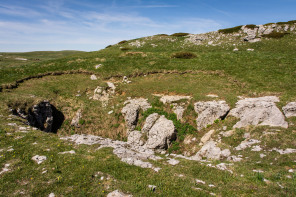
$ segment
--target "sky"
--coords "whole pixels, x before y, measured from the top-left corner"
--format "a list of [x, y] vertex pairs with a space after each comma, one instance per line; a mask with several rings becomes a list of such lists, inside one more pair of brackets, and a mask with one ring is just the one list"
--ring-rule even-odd
[[296, 20], [296, 0], [182, 0], [0, 0], [0, 52], [9, 52], [46, 51], [69, 50], [94, 51], [99, 50], [107, 46], [121, 41], [159, 34], [170, 34], [179, 32], [194, 33], [204, 33], [230, 27], [247, 24], [263, 24], [273, 22]]

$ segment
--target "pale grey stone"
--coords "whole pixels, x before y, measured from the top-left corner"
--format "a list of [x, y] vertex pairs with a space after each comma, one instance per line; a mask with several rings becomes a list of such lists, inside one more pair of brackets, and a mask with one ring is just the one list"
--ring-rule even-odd
[[159, 117], [160, 116], [156, 113], [152, 113], [154, 114], [149, 115], [146, 119], [145, 123], [142, 129], [142, 133], [143, 131], [144, 133], [149, 132], [152, 127]]
[[240, 143], [236, 148], [235, 146], [235, 150], [243, 150], [247, 148], [252, 146], [254, 144], [260, 143], [261, 141], [254, 139], [247, 139]]
[[59, 154], [73, 154], [77, 153], [73, 150], [69, 151], [66, 151], [58, 153]]
[[296, 102], [291, 102], [289, 103], [285, 106], [282, 108], [283, 112], [287, 118], [294, 117], [296, 116]]
[[71, 126], [79, 127], [79, 121], [82, 117], [82, 111], [80, 108], [76, 113], [71, 122]]
[[185, 110], [185, 108], [183, 106], [179, 105], [175, 106], [174, 105], [173, 111], [177, 116], [177, 120], [182, 120], [183, 114]]
[[173, 121], [166, 119], [165, 116], [160, 116], [160, 117], [155, 123], [151, 129], [148, 133], [148, 139], [146, 143], [147, 148], [152, 149], [167, 149], [171, 142], [175, 139], [176, 135], [175, 131], [175, 127], [173, 123]]
[[227, 149], [226, 149], [222, 151], [221, 150], [220, 148], [216, 146], [217, 143], [211, 140], [211, 141], [206, 142], [206, 143], [195, 155], [190, 158], [193, 160], [200, 160], [204, 157], [206, 157], [208, 159], [219, 160], [230, 156], [230, 151]]
[[233, 128], [240, 128], [252, 125], [256, 126], [257, 125], [263, 125], [270, 126], [287, 128], [288, 127], [288, 123], [286, 122], [284, 117], [280, 110], [279, 110], [275, 104], [275, 102], [279, 102], [279, 101], [278, 97], [274, 96], [265, 96], [267, 97], [251, 98], [247, 98], [239, 100], [236, 104], [236, 107], [230, 111], [229, 115], [231, 115], [235, 117], [240, 118], [240, 121], [235, 124]]
[[211, 139], [211, 136], [214, 134], [215, 130], [211, 130], [205, 134], [201, 139], [199, 145], [201, 146]]
[[158, 95], [161, 96], [160, 101], [165, 104], [167, 103], [171, 103], [179, 101], [184, 99], [189, 100], [193, 97], [189, 96], [175, 95], [174, 95]]
[[207, 127], [207, 125], [209, 125], [213, 124], [215, 120], [220, 119], [227, 115], [227, 114], [230, 109], [230, 108], [226, 102], [224, 101], [208, 101], [206, 102], [198, 102], [194, 104], [194, 108], [196, 112], [197, 114], [198, 112], [198, 118], [196, 119], [197, 125], [197, 129], [200, 130], [203, 128]]
[[36, 155], [37, 156], [33, 156], [32, 159], [34, 161], [38, 164], [40, 164], [44, 162], [47, 158], [46, 156], [42, 156]]
[[137, 146], [141, 146], [145, 144], [144, 143], [141, 138], [142, 138], [143, 133], [140, 132], [142, 131], [134, 131], [130, 132], [128, 136], [127, 143], [130, 144]]
[[96, 75], [91, 75], [90, 79], [93, 80], [97, 80], [97, 79]]
[[139, 113], [140, 107], [139, 105], [131, 104], [127, 104], [122, 110], [121, 112], [124, 116], [126, 124], [128, 131], [130, 131], [134, 130], [137, 124], [138, 117]]
[[116, 190], [112, 192], [107, 195], [107, 197], [132, 197], [132, 195], [125, 194], [117, 190]]
[[175, 159], [169, 159], [167, 162], [171, 165], [175, 165], [179, 164], [180, 161]]

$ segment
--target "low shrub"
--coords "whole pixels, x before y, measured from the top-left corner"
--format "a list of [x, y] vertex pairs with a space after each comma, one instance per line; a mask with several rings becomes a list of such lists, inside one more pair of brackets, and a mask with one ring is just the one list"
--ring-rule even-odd
[[240, 26], [238, 26], [230, 28], [222, 29], [218, 30], [219, 33], [227, 34], [239, 32], [237, 31], [241, 30], [242, 25]]
[[292, 21], [284, 22], [279, 22], [275, 24], [282, 25], [288, 24], [293, 25], [295, 22], [296, 24], [296, 20], [290, 20]]
[[271, 34], [262, 35], [262, 37], [268, 38], [272, 38], [277, 39], [281, 38], [290, 33], [286, 33], [274, 32], [269, 33]]
[[175, 33], [170, 36], [180, 37], [183, 37], [189, 35], [189, 33], [183, 33], [179, 32], [181, 33]]
[[127, 40], [122, 40], [124, 41], [120, 41], [118, 44], [120, 45], [123, 44], [127, 42]]
[[119, 49], [122, 51], [126, 51], [131, 50], [131, 48], [127, 47], [123, 47]]
[[175, 53], [170, 57], [174, 58], [189, 59], [195, 58], [197, 56], [193, 53], [189, 52], [178, 52], [176, 53]]
[[253, 24], [249, 24], [244, 27], [251, 29], [254, 29], [258, 26]]
[[167, 34], [156, 34], [158, 35], [154, 35], [157, 36], [170, 36]]

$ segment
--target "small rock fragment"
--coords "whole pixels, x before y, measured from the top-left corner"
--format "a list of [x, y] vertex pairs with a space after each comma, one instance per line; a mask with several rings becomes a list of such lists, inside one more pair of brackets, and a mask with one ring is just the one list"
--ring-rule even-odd
[[41, 156], [37, 155], [33, 157], [32, 156], [32, 160], [33, 160], [38, 164], [40, 164], [46, 160], [48, 158], [45, 156]]

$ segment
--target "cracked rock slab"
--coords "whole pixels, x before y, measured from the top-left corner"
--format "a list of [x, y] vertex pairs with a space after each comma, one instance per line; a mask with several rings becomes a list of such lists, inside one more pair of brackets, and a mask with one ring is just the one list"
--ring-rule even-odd
[[285, 120], [285, 118], [281, 111], [279, 110], [275, 104], [275, 102], [279, 102], [279, 101], [278, 97], [274, 96], [265, 96], [267, 97], [249, 98], [245, 98], [240, 100], [236, 103], [236, 107], [230, 111], [229, 115], [231, 115], [240, 119], [240, 121], [236, 123], [233, 127], [236, 128], [240, 128], [245, 127], [251, 125], [255, 125], [253, 126], [260, 125], [288, 128], [288, 124]]
[[209, 125], [213, 124], [215, 120], [224, 118], [227, 114], [230, 109], [230, 108], [226, 102], [224, 101], [208, 101], [206, 102], [196, 102], [194, 105], [195, 112], [198, 114], [198, 118], [196, 119], [197, 125], [197, 129], [200, 130], [207, 127], [207, 125]]
[[291, 102], [289, 103], [285, 106], [282, 108], [283, 112], [287, 118], [294, 117], [296, 116], [296, 102]]

